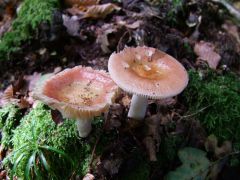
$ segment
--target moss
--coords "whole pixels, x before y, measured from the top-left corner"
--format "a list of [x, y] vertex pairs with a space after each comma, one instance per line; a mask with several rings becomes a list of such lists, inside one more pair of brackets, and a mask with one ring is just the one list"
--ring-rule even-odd
[[190, 79], [189, 84], [183, 95], [185, 103], [188, 106], [189, 110], [188, 114], [194, 114], [200, 121], [204, 126], [209, 134], [215, 134], [220, 141], [227, 140], [232, 140], [235, 148], [240, 149], [240, 125], [239, 121], [240, 117], [240, 95], [239, 97], [240, 87], [239, 78], [234, 75], [229, 73], [224, 75], [218, 75], [210, 70], [203, 78], [196, 72], [190, 72]]
[[12, 146], [11, 139], [13, 135], [13, 131], [19, 123], [21, 117], [21, 113], [19, 109], [15, 105], [9, 104], [10, 105], [6, 105], [4, 108], [0, 109], [0, 126], [2, 133], [1, 145], [5, 148], [11, 148]]
[[[59, 154], [44, 150], [43, 152], [46, 158], [47, 162], [50, 166], [52, 170], [47, 173], [38, 162], [37, 165], [37, 169], [41, 171], [43, 175], [42, 179], [56, 179], [60, 177], [63, 179], [67, 179], [73, 172], [82, 176], [85, 174], [88, 169], [90, 159], [93, 145], [96, 141], [95, 135], [87, 142], [79, 138], [78, 134], [74, 120], [65, 120], [61, 125], [56, 125], [52, 119], [50, 111], [47, 107], [40, 103], [37, 107], [33, 109], [25, 116], [21, 119], [20, 124], [14, 131], [14, 134], [12, 139], [13, 145], [13, 152], [4, 161], [5, 166], [9, 169], [13, 170], [13, 166], [16, 162], [18, 158], [21, 154], [24, 154], [24, 158], [19, 162], [15, 171], [17, 176], [23, 178], [24, 176], [24, 172], [30, 156], [36, 151], [38, 154], [40, 146], [49, 146], [64, 152], [67, 156], [72, 158], [73, 162], [73, 166], [62, 156]], [[22, 148], [20, 148], [24, 145], [27, 145]], [[37, 156], [36, 161], [39, 161]]]
[[50, 22], [52, 18], [52, 16], [53, 10], [59, 6], [58, 0], [24, 0], [24, 1], [18, 14], [16, 18], [13, 22], [12, 25], [12, 29], [11, 31], [6, 33], [0, 41], [0, 61], [4, 60], [9, 58], [9, 54], [18, 50], [19, 50], [22, 42], [32, 38], [33, 33], [34, 34], [35, 30], [40, 23], [43, 22]]

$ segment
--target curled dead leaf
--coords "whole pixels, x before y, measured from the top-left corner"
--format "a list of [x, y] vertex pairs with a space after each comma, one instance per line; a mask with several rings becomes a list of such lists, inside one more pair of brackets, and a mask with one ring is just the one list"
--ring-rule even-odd
[[194, 47], [194, 51], [196, 55], [197, 55], [199, 60], [202, 60], [207, 62], [210, 68], [215, 69], [216, 69], [220, 61], [221, 57], [218, 53], [215, 52], [215, 46], [211, 43], [203, 41], [199, 41], [201, 42], [196, 43]]
[[91, 18], [95, 19], [104, 18], [109, 14], [113, 12], [115, 10], [119, 11], [121, 8], [116, 5], [115, 5], [111, 3], [106, 3], [108, 4], [97, 5], [89, 6], [84, 14], [83, 18]]
[[88, 6], [95, 5], [99, 4], [99, 0], [64, 0], [64, 3], [69, 6]]
[[213, 152], [216, 158], [220, 158], [232, 152], [232, 143], [229, 141], [224, 141], [222, 145], [220, 146], [218, 146], [218, 141], [216, 137], [217, 136], [211, 135], [207, 138], [207, 139], [205, 143], [205, 149], [209, 152]]

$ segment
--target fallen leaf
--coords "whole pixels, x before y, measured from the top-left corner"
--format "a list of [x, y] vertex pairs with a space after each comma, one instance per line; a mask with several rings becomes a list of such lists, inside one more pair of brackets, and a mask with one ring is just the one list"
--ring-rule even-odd
[[216, 136], [214, 135], [210, 135], [207, 139], [205, 143], [205, 149], [209, 152], [213, 152], [216, 158], [220, 158], [223, 157], [228, 154], [232, 152], [232, 143], [229, 141], [224, 141], [221, 146], [218, 146], [218, 141]]
[[99, 0], [64, 0], [64, 3], [69, 6], [86, 6], [95, 5], [99, 4]]
[[215, 69], [216, 69], [220, 61], [221, 57], [218, 53], [215, 52], [215, 48], [213, 44], [208, 42], [203, 41], [199, 41], [201, 42], [196, 43], [194, 47], [194, 51], [198, 57], [198, 60], [202, 60], [207, 62], [210, 68]]
[[91, 18], [95, 19], [104, 18], [109, 14], [113, 12], [115, 10], [119, 11], [121, 8], [111, 3], [106, 3], [108, 4], [97, 5], [89, 6], [84, 14], [83, 18]]

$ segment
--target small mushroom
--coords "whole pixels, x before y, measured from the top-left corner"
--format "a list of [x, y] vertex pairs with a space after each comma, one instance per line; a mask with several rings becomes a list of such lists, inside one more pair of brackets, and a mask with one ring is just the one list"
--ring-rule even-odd
[[148, 103], [148, 98], [155, 99], [162, 99], [172, 97], [180, 93], [187, 86], [188, 82], [188, 75], [184, 67], [175, 59], [171, 56], [159, 50], [152, 48], [143, 46], [145, 47], [128, 48], [128, 47], [118, 53], [113, 53], [110, 57], [108, 64], [108, 69], [111, 77], [119, 87], [129, 93], [133, 94], [130, 107], [127, 117], [140, 120], [144, 118], [145, 116]]
[[113, 82], [108, 73], [102, 70], [94, 70], [89, 67], [77, 66], [71, 69], [67, 69], [57, 74], [52, 76], [48, 79], [41, 83], [39, 85], [34, 91], [33, 95], [36, 99], [40, 100], [51, 107], [51, 108], [59, 110], [65, 118], [69, 118], [78, 120], [76, 122], [80, 138], [81, 137], [86, 137], [90, 133], [91, 129], [91, 121], [94, 116], [100, 115], [108, 109], [110, 105], [115, 99], [117, 95], [118, 86]]

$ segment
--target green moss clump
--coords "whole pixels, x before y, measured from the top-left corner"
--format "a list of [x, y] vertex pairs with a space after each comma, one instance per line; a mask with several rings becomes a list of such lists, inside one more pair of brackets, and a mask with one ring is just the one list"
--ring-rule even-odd
[[215, 134], [220, 141], [227, 140], [231, 140], [234, 144], [234, 148], [240, 149], [240, 110], [240, 83], [239, 78], [232, 74], [218, 75], [210, 70], [207, 75], [202, 78], [197, 72], [189, 72], [190, 78], [189, 84], [183, 95], [185, 102], [189, 109], [189, 114], [194, 114], [201, 122], [207, 130], [208, 134]]
[[37, 27], [41, 22], [50, 22], [52, 18], [52, 16], [53, 10], [59, 6], [59, 4], [58, 0], [24, 0], [16, 19], [13, 21], [12, 25], [12, 29], [11, 31], [6, 33], [0, 40], [0, 61], [8, 58], [10, 53], [17, 51], [19, 49], [22, 42], [32, 38], [33, 33]]
[[[31, 171], [35, 172], [40, 171], [41, 176], [37, 176], [36, 178], [41, 179], [67, 179], [74, 171], [81, 175], [85, 174], [87, 168], [89, 164], [89, 158], [91, 155], [91, 147], [88, 143], [84, 143], [78, 136], [78, 134], [74, 120], [65, 120], [64, 123], [58, 125], [52, 120], [50, 110], [43, 104], [39, 103], [37, 107], [30, 111], [30, 113], [21, 119], [20, 124], [14, 131], [14, 134], [12, 138], [13, 146], [13, 151], [4, 161], [5, 166], [13, 172], [17, 176], [24, 179], [27, 165], [31, 156], [36, 152], [36, 161], [33, 162], [37, 163], [33, 166]], [[43, 146], [48, 146], [56, 149], [64, 153], [74, 161], [71, 164], [65, 157], [58, 153], [41, 148]], [[40, 153], [43, 153], [50, 167], [50, 171], [46, 171], [41, 163]], [[24, 155], [20, 162], [17, 165], [16, 169], [14, 169], [14, 165], [18, 161], [17, 159], [22, 156], [20, 155]], [[36, 172], [35, 175], [30, 177], [35, 178]]]
[[1, 144], [4, 148], [11, 148], [12, 146], [11, 139], [13, 135], [13, 131], [19, 123], [21, 117], [21, 113], [19, 109], [15, 105], [11, 104], [7, 105], [4, 108], [0, 109], [0, 127], [2, 135]]

